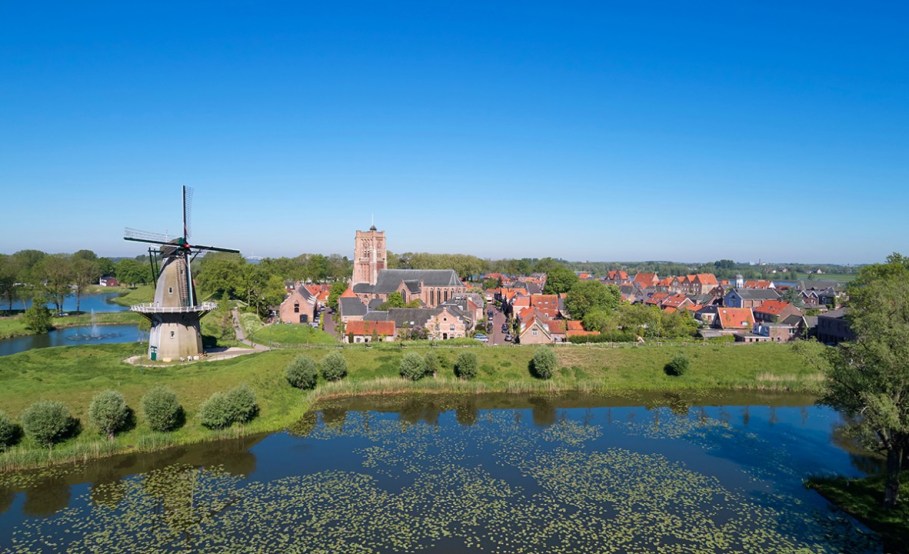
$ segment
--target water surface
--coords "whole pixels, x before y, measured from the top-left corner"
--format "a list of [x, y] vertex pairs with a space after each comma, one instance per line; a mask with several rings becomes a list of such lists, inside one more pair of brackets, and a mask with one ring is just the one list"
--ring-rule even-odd
[[175, 551], [463, 552], [625, 552], [629, 551], [880, 552], [878, 538], [801, 485], [806, 475], [821, 473], [860, 475], [876, 466], [837, 437], [838, 414], [799, 396], [738, 395], [721, 399], [655, 395], [615, 398], [575, 395], [555, 397], [523, 396], [401, 397], [339, 401], [327, 404], [287, 432], [140, 455], [123, 456], [87, 466], [6, 477], [0, 496], [0, 549], [128, 552], [154, 545], [156, 549]]
[[9, 355], [36, 348], [43, 348], [59, 346], [69, 346], [87, 344], [100, 344], [134, 342], [147, 339], [147, 332], [139, 330], [137, 324], [119, 324], [115, 325], [78, 326], [68, 327], [53, 330], [45, 334], [23, 336], [0, 340], [0, 356]]

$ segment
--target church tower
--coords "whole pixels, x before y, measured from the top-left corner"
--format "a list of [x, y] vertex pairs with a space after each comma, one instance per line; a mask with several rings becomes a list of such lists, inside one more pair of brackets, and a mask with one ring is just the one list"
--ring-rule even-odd
[[353, 276], [351, 286], [361, 283], [376, 284], [379, 270], [386, 269], [386, 247], [384, 231], [378, 231], [374, 225], [367, 231], [356, 231], [355, 243]]

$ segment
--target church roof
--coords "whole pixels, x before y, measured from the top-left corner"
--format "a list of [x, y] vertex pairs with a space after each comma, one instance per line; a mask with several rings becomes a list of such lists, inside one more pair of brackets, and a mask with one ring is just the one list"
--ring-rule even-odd
[[[396, 291], [401, 283], [411, 281], [420, 283], [424, 286], [435, 287], [442, 287], [463, 286], [455, 271], [451, 270], [388, 269], [379, 271], [377, 282], [371, 292], [379, 294], [385, 294]], [[407, 284], [409, 290], [411, 285]]]

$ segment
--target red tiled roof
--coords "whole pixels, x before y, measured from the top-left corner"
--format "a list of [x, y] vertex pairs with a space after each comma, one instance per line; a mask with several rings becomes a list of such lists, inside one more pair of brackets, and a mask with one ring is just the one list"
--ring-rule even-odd
[[766, 300], [758, 307], [754, 309], [754, 311], [771, 315], [781, 315], [791, 304], [787, 302], [778, 300]]
[[666, 298], [660, 303], [664, 307], [669, 307], [678, 308], [687, 303], [692, 303], [684, 294], [679, 293]]
[[750, 330], [754, 325], [755, 322], [752, 310], [749, 308], [729, 308], [725, 307], [718, 309], [717, 317], [721, 328], [726, 329], [746, 329]]
[[578, 336], [587, 336], [598, 335], [601, 333], [598, 331], [574, 330], [569, 330], [565, 333], [567, 337]]
[[395, 333], [395, 321], [349, 321], [345, 326], [345, 333], [357, 336], [371, 336], [375, 334], [379, 336], [393, 336]]
[[677, 308], [676, 308], [672, 306], [665, 306], [661, 309], [667, 313], [673, 313], [677, 311]]
[[651, 297], [645, 300], [645, 304], [660, 305], [664, 300], [670, 296], [670, 294], [666, 292], [657, 292], [653, 294], [652, 293]]
[[357, 297], [355, 293], [353, 292], [351, 287], [348, 287], [345, 291], [340, 297], [343, 298], [348, 298]]
[[577, 320], [566, 320], [567, 331], [579, 331], [584, 329], [581, 321]]
[[768, 289], [772, 283], [768, 280], [749, 280], [744, 282], [744, 288], [759, 289]]
[[547, 323], [549, 329], [552, 334], [566, 334], [567, 329], [566, 320], [552, 320]]
[[695, 276], [702, 286], [706, 285], [709, 286], [716, 286], [719, 284], [715, 275], [708, 273], [702, 273]]
[[641, 286], [645, 288], [648, 287], [653, 286], [653, 284], [659, 281], [656, 273], [639, 273], [635, 275], [635, 276], [633, 281]]

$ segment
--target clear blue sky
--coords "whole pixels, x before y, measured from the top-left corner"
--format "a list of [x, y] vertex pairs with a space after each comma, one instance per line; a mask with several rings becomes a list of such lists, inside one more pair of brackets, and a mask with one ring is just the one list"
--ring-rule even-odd
[[369, 227], [372, 215], [394, 251], [462, 252], [487, 257], [561, 257], [572, 260], [721, 259], [856, 263], [880, 261], [891, 251], [909, 252], [909, 8], [905, 2], [515, 2], [217, 2], [205, 3], [2, 2], [0, 14], [0, 254], [30, 248], [60, 253], [88, 247], [105, 256], [138, 255], [143, 247], [121, 240], [124, 226], [179, 234], [181, 184], [195, 187], [193, 236], [198, 242], [240, 248], [245, 255], [276, 256], [311, 252], [352, 254], [354, 229]]

